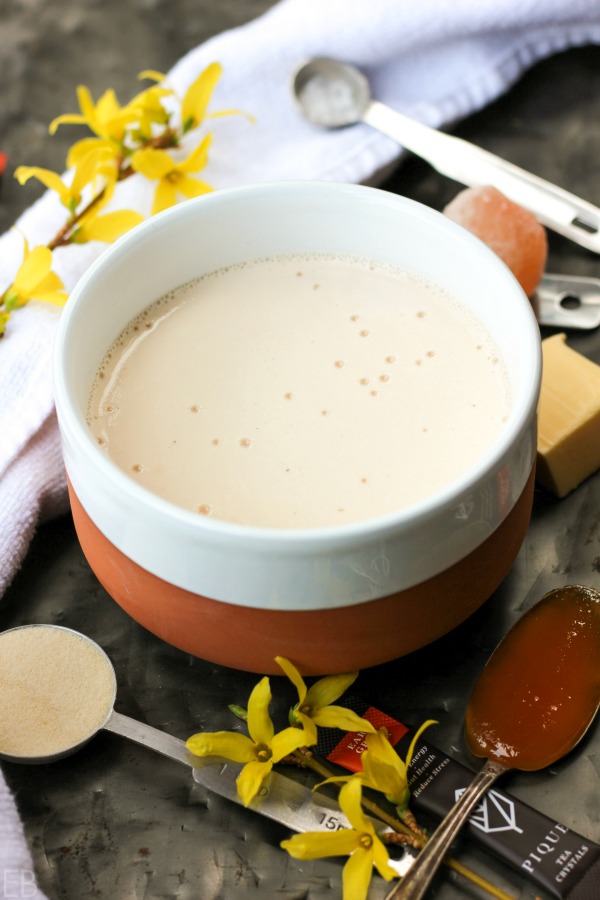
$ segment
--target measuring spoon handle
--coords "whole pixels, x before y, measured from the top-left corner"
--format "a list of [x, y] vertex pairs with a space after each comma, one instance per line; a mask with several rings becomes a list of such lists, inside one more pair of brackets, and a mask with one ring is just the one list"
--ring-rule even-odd
[[193, 767], [193, 757], [187, 749], [184, 741], [142, 722], [136, 720], [113, 710], [108, 720], [103, 728], [156, 751], [169, 758]]
[[541, 223], [587, 249], [600, 253], [600, 209], [563, 189], [510, 163], [495, 155], [466, 141], [423, 124], [375, 100], [370, 102], [361, 117], [364, 121], [395, 140], [408, 150], [427, 161], [439, 172], [467, 186], [492, 185], [515, 202], [533, 212]]
[[420, 900], [424, 895], [452, 843], [482, 797], [501, 774], [507, 771], [506, 767], [492, 760], [488, 760], [463, 793], [457, 802], [448, 813], [420, 852], [411, 868], [396, 887], [387, 895], [386, 900]]

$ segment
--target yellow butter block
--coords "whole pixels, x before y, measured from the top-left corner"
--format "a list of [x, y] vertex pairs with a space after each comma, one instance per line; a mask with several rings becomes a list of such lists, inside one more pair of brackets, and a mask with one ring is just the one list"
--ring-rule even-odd
[[543, 369], [540, 398], [538, 408], [538, 435], [537, 480], [557, 495], [563, 497], [600, 468], [600, 367], [566, 345], [566, 334], [557, 334], [542, 341]]

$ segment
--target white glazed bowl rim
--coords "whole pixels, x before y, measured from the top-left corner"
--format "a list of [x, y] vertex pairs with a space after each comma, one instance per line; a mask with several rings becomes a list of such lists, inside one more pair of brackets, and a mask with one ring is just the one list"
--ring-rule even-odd
[[[67, 470], [77, 496], [96, 525], [125, 554], [152, 573], [180, 587], [227, 602], [260, 607], [306, 609], [358, 603], [410, 587], [448, 567], [478, 546], [487, 535], [463, 529], [440, 556], [430, 551], [428, 534], [437, 523], [443, 533], [450, 518], [454, 529], [456, 507], [502, 469], [514, 467], [511, 502], [486, 524], [488, 534], [500, 524], [522, 491], [532, 468], [535, 450], [535, 415], [541, 375], [541, 349], [537, 321], [519, 286], [507, 267], [480, 241], [442, 215], [414, 201], [373, 188], [322, 182], [278, 182], [222, 190], [176, 206], [146, 221], [109, 247], [79, 280], [63, 312], [57, 332], [54, 357], [54, 390]], [[443, 237], [499, 285], [495, 291], [503, 296], [517, 337], [525, 349], [520, 353], [521, 381], [505, 430], [489, 451], [470, 470], [445, 487], [417, 503], [382, 517], [328, 528], [276, 529], [241, 525], [197, 516], [147, 491], [110, 461], [98, 447], [87, 426], [72, 361], [80, 331], [98, 285], [106, 280], [114, 266], [122, 265], [148, 242], [155, 244], [171, 231], [181, 233], [197, 219], [209, 218], [214, 210], [230, 212], [259, 203], [285, 204], [287, 210], [325, 204], [386, 210]], [[403, 568], [391, 579], [359, 575], [357, 586], [348, 586], [347, 578], [357, 552], [371, 561], [392, 542], [392, 554], [411, 535], [422, 552], [416, 556], [408, 541]], [[312, 587], [315, 559], [334, 558], [338, 552], [343, 559], [344, 583], [339, 597], [325, 585], [303, 597], [306, 586]], [[206, 574], [215, 553], [221, 569], [234, 555], [243, 558], [235, 578]], [[295, 597], [287, 597], [283, 584], [295, 579], [299, 582]], [[256, 569], [270, 565], [274, 571], [272, 579], [263, 572], [255, 579]], [[170, 547], [162, 552], [155, 552], [160, 533]], [[199, 553], [203, 560], [197, 566], [192, 559]], [[164, 292], [148, 298], [148, 304]]]

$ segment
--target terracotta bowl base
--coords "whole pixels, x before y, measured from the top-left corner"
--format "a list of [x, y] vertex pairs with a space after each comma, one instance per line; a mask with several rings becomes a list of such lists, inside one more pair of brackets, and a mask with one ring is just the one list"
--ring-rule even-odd
[[342, 608], [304, 611], [277, 611], [239, 606], [204, 597], [172, 585], [132, 562], [97, 529], [69, 485], [72, 512], [81, 547], [94, 573], [111, 597], [138, 623], [179, 650], [221, 665], [263, 674], [282, 674], [273, 657], [279, 655], [291, 659], [303, 674], [312, 675], [346, 672], [381, 664], [415, 651], [452, 630], [482, 605], [506, 576], [524, 540], [533, 505], [534, 472], [507, 518], [479, 547], [449, 569], [411, 588], [382, 598]]

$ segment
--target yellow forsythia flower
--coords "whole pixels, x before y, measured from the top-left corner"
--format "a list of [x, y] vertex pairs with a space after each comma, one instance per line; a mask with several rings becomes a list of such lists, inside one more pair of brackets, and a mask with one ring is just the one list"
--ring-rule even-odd
[[408, 751], [405, 762], [400, 758], [385, 735], [384, 730], [366, 736], [366, 749], [361, 756], [363, 784], [385, 793], [387, 799], [397, 807], [400, 812], [407, 809], [410, 797], [408, 785], [408, 769], [413, 756], [416, 743], [425, 729], [436, 722], [432, 720], [426, 720], [415, 734]]
[[308, 688], [302, 677], [296, 668], [289, 660], [278, 656], [275, 660], [297, 689], [299, 700], [290, 712], [290, 722], [302, 724], [306, 732], [311, 735], [313, 744], [318, 740], [316, 726], [339, 728], [344, 731], [375, 732], [374, 726], [351, 710], [333, 704], [357, 678], [359, 672], [326, 676]]
[[[222, 66], [217, 63], [210, 63], [199, 75], [187, 89], [180, 103], [181, 107], [181, 128], [183, 135], [200, 126], [207, 117], [212, 118], [230, 115], [236, 115], [243, 114], [253, 122], [253, 117], [247, 115], [236, 109], [222, 110], [208, 114], [207, 110], [215, 88], [222, 74]], [[159, 82], [166, 83], [166, 74], [152, 70], [145, 70], [139, 74], [139, 78], [148, 78]]]
[[343, 900], [366, 900], [374, 866], [388, 882], [398, 874], [389, 864], [389, 856], [385, 846], [376, 833], [373, 822], [365, 816], [361, 806], [362, 788], [360, 780], [355, 775], [340, 789], [339, 804], [353, 828], [331, 832], [307, 832], [295, 835], [290, 839], [282, 842], [280, 846], [296, 859], [314, 859], [333, 856], [350, 856], [343, 869]]
[[26, 238], [24, 244], [24, 258], [12, 284], [5, 293], [3, 298], [5, 311], [9, 313], [13, 310], [23, 306], [33, 299], [61, 306], [66, 302], [68, 296], [59, 277], [51, 271], [52, 259], [52, 252], [45, 246], [36, 246], [31, 252]]
[[128, 125], [136, 120], [137, 112], [129, 106], [121, 107], [113, 89], [106, 90], [95, 105], [88, 87], [80, 85], [77, 89], [77, 94], [81, 113], [60, 115], [53, 120], [49, 127], [50, 133], [54, 134], [60, 124], [85, 124], [100, 138], [118, 142], [122, 142]]
[[410, 793], [408, 783], [408, 769], [413, 756], [416, 743], [425, 729], [433, 724], [438, 724], [433, 720], [428, 720], [419, 727], [412, 740], [405, 761], [401, 759], [388, 740], [384, 729], [366, 734], [366, 748], [360, 756], [362, 771], [351, 776], [334, 776], [321, 783], [335, 783], [346, 782], [355, 777], [359, 778], [364, 786], [383, 793], [388, 801], [394, 805], [402, 819], [408, 808]]
[[110, 243], [142, 222], [144, 218], [140, 213], [132, 210], [119, 210], [99, 215], [97, 210], [92, 210], [91, 212], [83, 216], [71, 235], [71, 242], [81, 244], [91, 241], [98, 241]]
[[203, 122], [214, 89], [222, 73], [222, 67], [217, 63], [211, 63], [187, 89], [182, 102], [181, 117], [182, 128], [185, 133], [199, 126]]
[[166, 76], [164, 73], [157, 70], [150, 69], [146, 69], [139, 73], [137, 77], [140, 79], [146, 79], [153, 80], [157, 82], [163, 82], [166, 80]]
[[[124, 143], [128, 128], [140, 119], [140, 109], [128, 105], [122, 108], [113, 89], [107, 90], [95, 104], [88, 88], [81, 85], [76, 89], [81, 113], [60, 115], [51, 122], [48, 130], [53, 135], [61, 124], [85, 124], [97, 137], [85, 138], [77, 142], [70, 148], [67, 159], [67, 166], [77, 166], [90, 152], [99, 153], [106, 153], [117, 165], [124, 154]], [[115, 169], [115, 179], [117, 174]]]
[[33, 177], [40, 181], [44, 186], [58, 194], [63, 205], [73, 214], [81, 203], [83, 190], [89, 185], [96, 189], [99, 183], [101, 189], [114, 172], [114, 166], [111, 166], [111, 153], [104, 146], [88, 153], [77, 161], [70, 184], [66, 184], [58, 173], [39, 167], [19, 166], [15, 171], [15, 176], [21, 185], [25, 184], [29, 179]]
[[4, 335], [6, 328], [8, 322], [10, 318], [10, 313], [0, 310], [0, 338]]
[[208, 151], [211, 141], [211, 135], [207, 135], [185, 160], [177, 163], [166, 151], [152, 148], [139, 149], [132, 155], [131, 164], [134, 170], [152, 181], [158, 181], [152, 209], [152, 215], [174, 205], [177, 201], [179, 195], [190, 198], [212, 191], [212, 187], [205, 182], [189, 176], [205, 167], [208, 159]]
[[215, 756], [245, 764], [237, 779], [237, 788], [244, 805], [248, 805], [256, 795], [275, 764], [299, 748], [310, 745], [309, 739], [303, 730], [294, 727], [290, 727], [276, 733], [269, 714], [269, 705], [271, 701], [270, 683], [268, 677], [264, 677], [254, 688], [248, 701], [248, 726], [249, 736], [236, 732], [221, 731], [212, 733], [206, 732], [195, 734], [187, 740], [186, 745], [190, 752], [201, 757]]
[[150, 141], [153, 136], [152, 125], [158, 125], [164, 127], [168, 125], [170, 115], [162, 103], [162, 99], [171, 94], [171, 90], [158, 86], [153, 86], [140, 93], [130, 101], [126, 108], [132, 110], [135, 114], [135, 125], [132, 129], [132, 133], [135, 139], [143, 141]]

